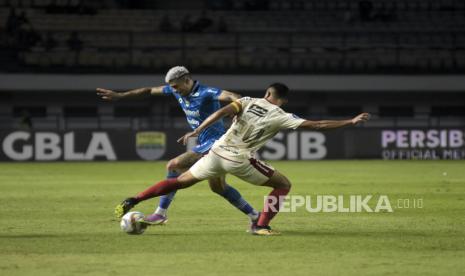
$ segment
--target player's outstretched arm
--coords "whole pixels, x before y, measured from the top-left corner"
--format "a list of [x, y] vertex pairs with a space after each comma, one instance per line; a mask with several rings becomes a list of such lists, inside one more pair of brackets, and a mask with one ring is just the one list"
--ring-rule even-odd
[[99, 96], [104, 100], [111, 101], [115, 101], [123, 99], [132, 98], [138, 98], [147, 97], [151, 95], [158, 95], [162, 94], [163, 86], [158, 86], [160, 87], [148, 87], [136, 89], [124, 92], [117, 92], [112, 90], [101, 88], [96, 89], [98, 97]]
[[233, 92], [225, 90], [222, 90], [220, 95], [218, 96], [218, 100], [224, 102], [233, 102], [236, 100], [237, 100], [242, 97], [240, 94]]
[[368, 121], [370, 118], [370, 114], [368, 113], [362, 113], [351, 119], [347, 120], [329, 120], [313, 121], [307, 120], [302, 123], [298, 128], [302, 129], [321, 130], [332, 129], [355, 125], [362, 122]]
[[186, 134], [182, 137], [177, 140], [178, 143], [183, 143], [181, 144], [186, 145], [188, 138], [198, 136], [201, 132], [202, 131], [219, 120], [227, 116], [232, 116], [236, 115], [240, 112], [241, 108], [240, 104], [237, 102], [232, 102], [232, 103], [220, 109], [214, 113], [210, 115], [207, 119], [204, 120], [202, 124], [193, 131]]

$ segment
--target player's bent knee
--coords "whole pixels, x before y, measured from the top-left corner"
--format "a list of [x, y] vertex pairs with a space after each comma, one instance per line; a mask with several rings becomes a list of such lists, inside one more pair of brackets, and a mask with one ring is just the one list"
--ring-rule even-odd
[[281, 188], [285, 189], [289, 189], [290, 190], [292, 185], [290, 181], [286, 178], [288, 177], [283, 176], [282, 186], [284, 186]]
[[281, 174], [280, 174], [282, 181], [281, 180], [283, 187], [284, 188], [290, 189], [292, 185], [288, 178], [285, 176]]
[[276, 182], [274, 186], [273, 186], [274, 188], [283, 189], [289, 189], [290, 191], [291, 187], [291, 183], [288, 181], [278, 181], [280, 182]]
[[292, 186], [292, 185], [288, 180], [285, 184], [284, 182], [284, 187], [285, 189], [289, 189], [290, 190]]
[[167, 163], [166, 168], [169, 171], [178, 171], [179, 167], [179, 163], [177, 159], [175, 158], [176, 159], [172, 159]]
[[182, 186], [182, 188], [187, 188], [199, 182], [201, 180], [196, 179], [190, 172], [191, 171], [187, 171], [183, 173], [177, 178], [177, 180]]

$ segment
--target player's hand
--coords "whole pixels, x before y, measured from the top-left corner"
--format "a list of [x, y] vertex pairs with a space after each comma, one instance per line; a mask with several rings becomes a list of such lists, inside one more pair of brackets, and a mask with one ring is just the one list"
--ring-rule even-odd
[[188, 140], [190, 137], [194, 137], [198, 136], [198, 133], [195, 131], [191, 131], [193, 132], [190, 132], [186, 134], [182, 137], [177, 140], [178, 143], [183, 143], [181, 144], [186, 145]]
[[122, 98], [122, 95], [114, 91], [106, 89], [101, 88], [97, 88], [96, 91], [97, 91], [97, 95], [101, 97], [103, 100], [112, 101], [116, 101]]
[[359, 114], [359, 115], [355, 117], [351, 120], [353, 125], [355, 125], [359, 123], [368, 121], [370, 119], [371, 115], [368, 113], [363, 113]]

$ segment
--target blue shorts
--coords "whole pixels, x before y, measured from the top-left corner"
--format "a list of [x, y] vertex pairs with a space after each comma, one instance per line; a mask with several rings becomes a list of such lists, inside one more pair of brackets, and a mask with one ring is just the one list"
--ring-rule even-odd
[[209, 139], [205, 141], [204, 142], [199, 144], [193, 148], [192, 147], [192, 151], [196, 153], [203, 154], [207, 153], [216, 141], [218, 139]]

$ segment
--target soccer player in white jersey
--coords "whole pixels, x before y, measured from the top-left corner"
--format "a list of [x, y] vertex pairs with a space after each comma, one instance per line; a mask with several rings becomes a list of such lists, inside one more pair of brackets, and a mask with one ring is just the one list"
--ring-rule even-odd
[[196, 136], [204, 129], [226, 116], [236, 116], [235, 120], [227, 132], [218, 140], [214, 144], [208, 154], [195, 163], [190, 169], [177, 178], [164, 180], [150, 187], [130, 200], [138, 202], [154, 197], [163, 195], [175, 190], [189, 187], [203, 180], [215, 177], [223, 176], [228, 173], [232, 174], [250, 183], [261, 186], [267, 186], [273, 188], [267, 199], [256, 226], [251, 230], [254, 235], [273, 235], [280, 234], [270, 228], [269, 223], [278, 212], [283, 198], [290, 192], [291, 182], [282, 174], [270, 166], [255, 158], [255, 152], [280, 131], [286, 129], [303, 129], [322, 130], [339, 128], [358, 124], [369, 119], [369, 113], [363, 113], [351, 119], [335, 121], [331, 120], [313, 121], [303, 119], [282, 110], [281, 106], [286, 103], [289, 90], [284, 84], [276, 83], [268, 87], [264, 98], [252, 98], [246, 97], [239, 99], [217, 111], [207, 118], [201, 125], [178, 140], [185, 143], [189, 137]]

